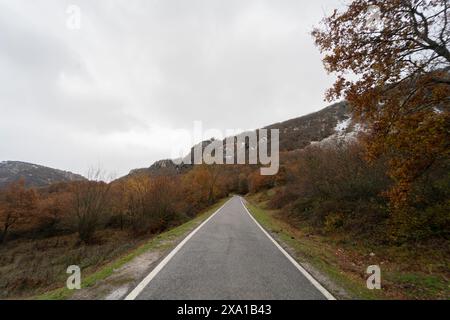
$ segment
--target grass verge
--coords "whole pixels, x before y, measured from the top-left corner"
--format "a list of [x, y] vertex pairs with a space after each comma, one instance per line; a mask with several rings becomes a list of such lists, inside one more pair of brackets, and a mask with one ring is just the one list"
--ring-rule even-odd
[[[172, 229], [155, 236], [143, 244], [124, 255], [105, 265], [83, 278], [82, 279], [81, 287], [85, 288], [93, 286], [98, 281], [105, 279], [114, 273], [114, 271], [120, 268], [138, 256], [150, 250], [168, 250], [175, 246], [178, 242], [177, 239], [182, 239], [186, 236], [199, 225], [210, 216], [228, 200], [228, 198], [226, 198], [207, 209], [193, 219]], [[62, 300], [70, 298], [74, 291], [70, 290], [65, 287], [62, 287], [36, 296], [31, 299], [44, 300]]]
[[[267, 209], [264, 202], [258, 201], [256, 196], [247, 197], [248, 202], [247, 205], [250, 212], [261, 225], [267, 230], [293, 255], [296, 260], [312, 273], [315, 278], [339, 299], [346, 299], [350, 298], [363, 299], [379, 299], [384, 297], [380, 291], [371, 290], [367, 289], [365, 279], [360, 275], [356, 275], [348, 273], [338, 265], [337, 261], [339, 253], [339, 249], [333, 248], [322, 239], [308, 235], [290, 225], [276, 216], [277, 211]], [[337, 284], [338, 287], [343, 288], [345, 292], [339, 292], [339, 290], [334, 288], [332, 284]], [[318, 277], [317, 271], [326, 277]], [[311, 265], [316, 272], [311, 272]]]
[[[271, 194], [258, 194], [247, 197], [249, 210], [258, 222], [276, 238], [301, 263], [307, 268], [312, 265], [312, 274], [338, 298], [369, 299], [450, 299], [450, 288], [447, 274], [443, 271], [448, 261], [442, 248], [432, 246], [424, 248], [412, 247], [378, 246], [364, 244], [358, 241], [343, 241], [336, 236], [324, 234], [318, 234], [306, 226], [294, 225], [285, 219], [280, 211], [268, 209], [266, 204]], [[371, 290], [366, 288], [366, 270], [369, 265], [379, 265], [381, 269], [381, 290]], [[343, 295], [326, 284], [328, 278], [331, 284], [336, 284], [338, 288], [344, 289]], [[324, 279], [319, 279], [321, 275], [325, 275]], [[314, 274], [314, 270], [320, 275]]]

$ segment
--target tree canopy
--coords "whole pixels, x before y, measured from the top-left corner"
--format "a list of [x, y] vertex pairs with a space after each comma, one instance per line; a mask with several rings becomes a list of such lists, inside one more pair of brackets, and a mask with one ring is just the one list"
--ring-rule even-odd
[[450, 106], [450, 29], [449, 25], [450, 15], [448, 0], [356, 0], [351, 2], [343, 12], [335, 11], [320, 24], [312, 33], [319, 48], [324, 55], [324, 64], [327, 71], [338, 75], [334, 85], [327, 93], [327, 99], [332, 100], [344, 97], [351, 104], [356, 118], [365, 123], [367, 127], [367, 147], [369, 159], [377, 158], [382, 154], [389, 155], [390, 159], [389, 173], [395, 183], [388, 193], [392, 204], [397, 208], [403, 207], [410, 199], [410, 192], [414, 181], [441, 160], [447, 161], [449, 157]]

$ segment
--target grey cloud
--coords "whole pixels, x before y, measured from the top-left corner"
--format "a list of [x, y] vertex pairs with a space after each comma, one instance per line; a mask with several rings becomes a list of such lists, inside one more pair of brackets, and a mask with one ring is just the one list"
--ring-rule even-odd
[[[337, 4], [334, 0], [310, 1], [287, 0], [277, 1], [252, 0], [244, 1], [195, 0], [189, 1], [148, 0], [56, 1], [0, 0], [0, 123], [0, 160], [8, 159], [30, 161], [84, 173], [90, 165], [100, 162], [108, 169], [120, 175], [137, 166], [149, 166], [153, 161], [170, 156], [170, 144], [167, 136], [171, 129], [184, 128], [191, 129], [193, 121], [202, 120], [205, 128], [227, 129], [259, 127], [305, 114], [323, 107], [323, 92], [334, 80], [323, 71], [319, 54], [309, 34], [313, 26]], [[82, 14], [82, 28], [73, 32], [65, 27], [67, 5], [74, 3], [80, 7]]]

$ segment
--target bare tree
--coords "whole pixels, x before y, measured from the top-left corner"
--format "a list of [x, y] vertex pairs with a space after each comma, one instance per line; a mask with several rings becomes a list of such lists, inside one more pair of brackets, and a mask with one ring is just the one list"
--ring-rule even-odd
[[79, 238], [82, 242], [88, 243], [92, 241], [94, 234], [98, 227], [102, 217], [106, 213], [109, 190], [110, 190], [110, 185], [102, 181], [101, 180], [102, 174], [100, 170], [95, 171], [91, 170], [88, 176], [89, 180], [76, 182], [73, 184], [74, 202], [74, 208], [76, 220], [76, 226]]

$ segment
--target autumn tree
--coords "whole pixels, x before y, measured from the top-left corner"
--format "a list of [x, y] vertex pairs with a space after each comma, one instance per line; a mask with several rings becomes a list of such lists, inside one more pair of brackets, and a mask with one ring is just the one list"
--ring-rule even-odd
[[240, 173], [238, 179], [238, 192], [243, 195], [247, 194], [249, 192], [248, 179], [247, 175], [244, 173]]
[[248, 176], [248, 188], [251, 193], [255, 193], [265, 189], [268, 189], [274, 186], [274, 176], [265, 175], [261, 175], [259, 169], [254, 171]]
[[33, 211], [36, 207], [37, 201], [37, 197], [34, 189], [26, 189], [25, 186], [24, 179], [11, 184], [5, 192], [3, 204], [0, 208], [0, 219], [1, 227], [0, 244], [6, 242], [7, 235], [11, 228], [27, 221], [27, 219], [31, 218]]
[[126, 182], [126, 186], [124, 191], [126, 192], [126, 213], [128, 218], [132, 223], [136, 232], [142, 224], [142, 220], [144, 219], [146, 206], [146, 197], [149, 192], [150, 188], [149, 177], [142, 175], [130, 178]]
[[102, 218], [105, 215], [107, 208], [110, 185], [102, 181], [95, 181], [100, 179], [101, 172], [100, 171], [90, 174], [91, 180], [87, 181], [77, 181], [72, 184], [73, 200], [73, 206], [76, 222], [76, 227], [80, 241], [87, 243], [91, 242]]
[[150, 230], [153, 231], [159, 231], [165, 229], [171, 221], [175, 220], [179, 210], [178, 204], [179, 196], [179, 190], [177, 186], [178, 178], [176, 177], [159, 176], [153, 178], [151, 181], [148, 200], [148, 209], [157, 225], [155, 226], [160, 230]]
[[202, 169], [206, 171], [207, 177], [207, 181], [206, 179], [207, 184], [208, 194], [207, 200], [209, 205], [213, 204], [216, 200], [217, 193], [219, 192], [218, 188], [219, 180], [220, 176], [221, 178], [221, 172], [222, 168], [218, 165], [217, 164], [213, 164], [211, 165], [204, 165]]
[[450, 35], [450, 4], [448, 0], [353, 0], [343, 12], [336, 11], [330, 16], [324, 19], [321, 25], [313, 31], [315, 42], [325, 56], [323, 61], [327, 71], [337, 74], [337, 79], [333, 87], [327, 92], [327, 99], [332, 100], [344, 97], [349, 101], [357, 118], [367, 125], [367, 147], [369, 158], [373, 160], [383, 154], [390, 155], [389, 175], [396, 181], [388, 193], [394, 209], [401, 212], [411, 199], [411, 192], [414, 182], [438, 162], [449, 158], [450, 107], [450, 53], [449, 49]]
[[51, 233], [54, 232], [64, 219], [67, 218], [73, 199], [71, 193], [66, 191], [60, 191], [51, 193], [45, 197], [42, 195], [38, 202], [38, 209], [37, 220], [39, 228], [46, 231]]
[[129, 214], [128, 208], [129, 210], [127, 199], [128, 201], [128, 196], [127, 181], [116, 181], [111, 184], [110, 193], [109, 195], [110, 201], [111, 218], [110, 223], [112, 226], [116, 226], [120, 228], [120, 231], [124, 229], [126, 223], [126, 219]]
[[177, 183], [178, 177], [156, 176], [140, 175], [131, 178], [126, 181], [126, 195], [125, 199], [126, 203], [126, 214], [128, 219], [131, 223], [132, 228], [135, 234], [152, 233], [164, 230], [172, 222], [176, 220], [177, 214], [181, 211], [179, 197], [180, 195]]
[[205, 164], [200, 165], [196, 165], [191, 171], [187, 173], [182, 182], [184, 186], [185, 191], [184, 191], [187, 201], [191, 203], [192, 205], [189, 211], [195, 211], [202, 208], [205, 205], [211, 205], [219, 197], [223, 190], [220, 187], [223, 169], [220, 165], [214, 164], [209, 165]]

